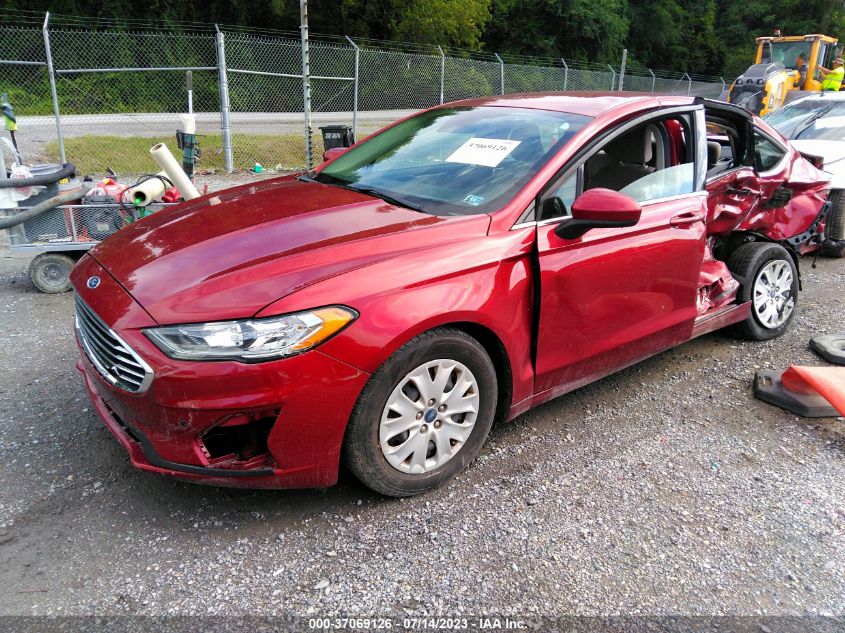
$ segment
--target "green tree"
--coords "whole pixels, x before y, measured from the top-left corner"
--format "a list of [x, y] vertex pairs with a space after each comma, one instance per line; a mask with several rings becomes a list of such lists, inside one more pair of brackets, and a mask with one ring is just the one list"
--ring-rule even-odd
[[484, 29], [491, 16], [490, 11], [491, 0], [416, 0], [407, 3], [399, 10], [393, 32], [395, 38], [405, 41], [414, 41], [427, 44], [440, 44], [476, 50], [481, 48]]
[[618, 62], [628, 31], [629, 22], [627, 0], [493, 0], [491, 20], [484, 38], [487, 50], [526, 55], [567, 58], [599, 62]]
[[677, 0], [629, 0], [631, 21], [627, 44], [632, 57], [644, 65], [657, 69], [714, 74], [718, 74], [721, 69], [724, 55], [722, 43], [718, 37], [715, 27], [717, 7], [716, 0], [695, 0], [684, 2]]

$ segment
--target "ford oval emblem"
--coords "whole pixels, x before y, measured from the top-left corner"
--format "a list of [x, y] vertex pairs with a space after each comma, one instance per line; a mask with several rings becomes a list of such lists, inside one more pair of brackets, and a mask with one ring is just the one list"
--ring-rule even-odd
[[101, 281], [98, 276], [89, 277], [86, 284], [89, 289], [95, 289], [99, 286]]

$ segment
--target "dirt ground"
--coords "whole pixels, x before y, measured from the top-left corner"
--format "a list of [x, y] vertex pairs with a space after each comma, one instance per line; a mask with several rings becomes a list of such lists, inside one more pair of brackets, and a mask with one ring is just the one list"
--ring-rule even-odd
[[810, 336], [845, 330], [845, 261], [820, 259], [816, 270], [806, 258], [798, 314], [786, 336], [766, 343], [740, 342], [715, 332], [554, 401], [494, 429], [481, 457], [458, 479], [430, 494], [403, 501], [380, 498], [343, 473], [339, 485], [327, 490], [241, 491], [191, 485], [136, 471], [90, 406], [75, 367], [71, 295], [43, 295], [32, 287], [25, 274], [28, 259], [0, 247], [0, 615], [466, 615], [692, 615], [843, 616], [845, 609], [845, 467], [842, 418], [805, 420], [753, 399], [750, 387], [755, 369], [824, 363], [806, 348]]

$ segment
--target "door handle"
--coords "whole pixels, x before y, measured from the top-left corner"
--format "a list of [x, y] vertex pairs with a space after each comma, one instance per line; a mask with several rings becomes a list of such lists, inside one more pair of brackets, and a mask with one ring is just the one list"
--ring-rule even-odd
[[704, 215], [697, 212], [689, 212], [687, 213], [680, 214], [671, 218], [670, 223], [672, 227], [680, 227], [704, 220]]

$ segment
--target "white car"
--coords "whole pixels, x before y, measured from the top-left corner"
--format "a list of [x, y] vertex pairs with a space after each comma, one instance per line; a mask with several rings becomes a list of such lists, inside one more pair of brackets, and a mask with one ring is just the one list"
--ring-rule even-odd
[[800, 152], [806, 156], [815, 156], [823, 159], [823, 170], [831, 175], [831, 188], [830, 199], [832, 206], [827, 216], [825, 234], [827, 241], [821, 250], [828, 256], [845, 257], [845, 92], [821, 92], [800, 98], [765, 116], [766, 122], [779, 131]]

